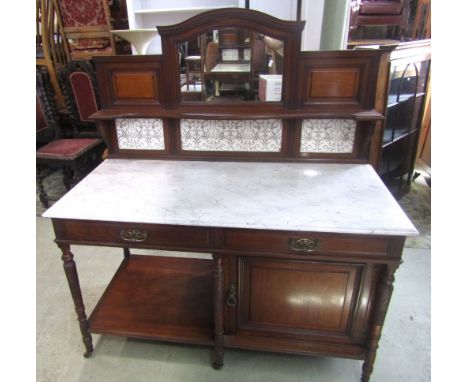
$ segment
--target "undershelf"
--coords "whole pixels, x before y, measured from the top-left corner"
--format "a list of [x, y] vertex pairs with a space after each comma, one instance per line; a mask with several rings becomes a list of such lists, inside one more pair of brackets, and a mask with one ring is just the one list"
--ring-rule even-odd
[[124, 260], [89, 318], [89, 326], [92, 333], [117, 335], [128, 337], [200, 344], [213, 344], [213, 301], [212, 260], [132, 255]]

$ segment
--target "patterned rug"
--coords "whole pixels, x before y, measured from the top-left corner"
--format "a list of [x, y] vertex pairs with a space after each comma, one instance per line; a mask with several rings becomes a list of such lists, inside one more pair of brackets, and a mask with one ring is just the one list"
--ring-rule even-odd
[[[405, 243], [405, 247], [431, 249], [431, 190], [423, 176], [420, 176], [412, 182], [410, 191], [400, 197], [397, 197], [397, 200], [410, 219], [419, 231], [421, 235], [413, 237], [408, 237]], [[66, 190], [62, 182], [62, 174], [61, 170], [57, 170], [48, 175], [44, 180], [44, 186], [48, 193], [52, 198], [56, 199], [65, 194]], [[36, 193], [36, 216], [41, 216], [45, 209], [40, 202], [37, 191]]]

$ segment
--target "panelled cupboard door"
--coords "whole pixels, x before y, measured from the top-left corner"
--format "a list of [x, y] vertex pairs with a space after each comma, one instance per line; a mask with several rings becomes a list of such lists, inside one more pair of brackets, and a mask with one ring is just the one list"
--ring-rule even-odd
[[[239, 268], [239, 295], [237, 315], [237, 335], [245, 334], [263, 336], [270, 336], [294, 339], [304, 339], [317, 337], [335, 342], [356, 342], [362, 335], [364, 317], [368, 307], [360, 307], [363, 303], [363, 297], [366, 303], [370, 297], [363, 289], [365, 264], [328, 263], [261, 258], [240, 257], [238, 261]], [[356, 325], [356, 320], [360, 321], [360, 325]]]

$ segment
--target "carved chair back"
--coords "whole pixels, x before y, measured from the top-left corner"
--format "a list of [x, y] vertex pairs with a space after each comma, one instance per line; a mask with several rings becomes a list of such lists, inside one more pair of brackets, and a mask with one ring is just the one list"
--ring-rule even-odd
[[93, 119], [89, 117], [100, 109], [100, 104], [96, 76], [93, 65], [88, 61], [83, 60], [79, 61], [71, 61], [59, 71], [59, 77], [66, 104], [71, 116], [71, 123], [73, 127], [73, 137], [86, 136], [90, 136], [94, 137], [99, 136], [96, 130], [96, 126]]
[[59, 119], [54, 98], [54, 94], [51, 85], [50, 77], [46, 68], [42, 66], [37, 66], [36, 69], [36, 142], [38, 147], [53, 140], [62, 138], [63, 134], [59, 124]]
[[82, 136], [90, 136], [94, 137], [98, 135], [94, 121], [89, 117], [100, 109], [100, 104], [96, 77], [94, 68], [90, 61], [80, 60], [82, 61], [72, 61], [68, 63], [59, 71], [59, 78], [67, 106], [70, 112], [73, 129], [73, 134], [75, 137]]
[[56, 0], [59, 6], [62, 22], [69, 46], [71, 58], [75, 60], [84, 59], [89, 59], [93, 56], [102, 55], [111, 55], [115, 54], [115, 46], [112, 34], [110, 32], [110, 14], [108, 0]]

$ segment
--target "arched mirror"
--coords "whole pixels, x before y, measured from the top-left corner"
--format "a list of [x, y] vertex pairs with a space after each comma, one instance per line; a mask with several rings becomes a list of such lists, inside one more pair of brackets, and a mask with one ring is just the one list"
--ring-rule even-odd
[[284, 41], [266, 35], [255, 31], [232, 27], [211, 30], [202, 34], [191, 40], [178, 43], [181, 101], [205, 101], [211, 103], [227, 103], [248, 101], [281, 102], [283, 75], [284, 51]]
[[208, 12], [193, 17], [177, 25], [157, 27], [162, 39], [163, 53], [175, 65], [169, 69], [173, 75], [166, 79], [166, 91], [173, 92], [175, 98], [182, 104], [202, 103], [207, 104], [250, 104], [258, 102], [293, 104], [289, 84], [296, 83], [297, 72], [296, 66], [300, 51], [300, 38], [304, 23], [278, 19], [260, 12], [238, 8], [227, 8]]

